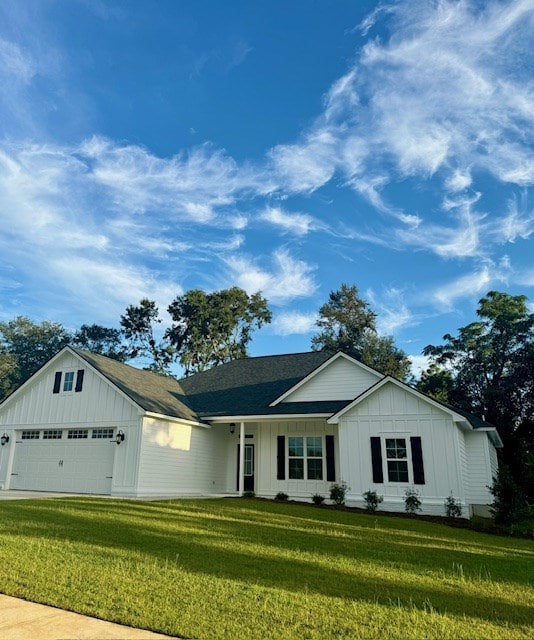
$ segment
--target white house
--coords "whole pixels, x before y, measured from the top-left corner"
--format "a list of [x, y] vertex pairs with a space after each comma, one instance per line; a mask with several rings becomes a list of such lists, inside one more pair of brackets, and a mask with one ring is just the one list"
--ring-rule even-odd
[[406, 488], [415, 488], [422, 497], [423, 513], [444, 514], [444, 500], [451, 494], [464, 506], [464, 515], [485, 509], [492, 500], [488, 488], [497, 472], [497, 449], [503, 445], [495, 428], [478, 418], [438, 402], [340, 352], [334, 355], [317, 352], [240, 359], [178, 381], [140, 370], [99, 355], [66, 347], [0, 405], [0, 489], [35, 490], [128, 496], [169, 496], [239, 494], [248, 489], [265, 498], [284, 492], [294, 499], [309, 500], [313, 494], [328, 496], [331, 483], [345, 481], [348, 486], [347, 505], [364, 506], [362, 494], [371, 489], [384, 496], [381, 509], [403, 512]]

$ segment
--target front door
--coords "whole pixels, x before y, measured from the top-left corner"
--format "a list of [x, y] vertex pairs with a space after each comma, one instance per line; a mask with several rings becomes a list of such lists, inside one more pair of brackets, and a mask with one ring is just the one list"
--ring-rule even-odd
[[[254, 444], [245, 444], [244, 455], [244, 491], [254, 491]], [[237, 456], [237, 466], [238, 470], [237, 477], [237, 490], [239, 490], [239, 471], [240, 449], [240, 445], [238, 445]]]

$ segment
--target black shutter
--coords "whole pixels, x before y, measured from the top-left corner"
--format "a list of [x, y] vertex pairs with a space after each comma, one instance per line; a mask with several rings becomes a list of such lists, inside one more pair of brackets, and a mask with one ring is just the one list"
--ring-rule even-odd
[[372, 462], [373, 482], [378, 484], [383, 483], [384, 479], [383, 478], [382, 453], [381, 452], [381, 441], [380, 437], [371, 437], [371, 448]]
[[326, 461], [326, 480], [329, 481], [335, 482], [335, 465], [334, 442], [334, 435], [325, 435]]
[[56, 394], [60, 393], [61, 383], [62, 372], [60, 371], [59, 371], [55, 373], [54, 385], [53, 389], [53, 393]]
[[85, 370], [81, 369], [77, 371], [77, 376], [76, 381], [75, 392], [80, 392], [82, 391], [84, 375], [84, 371]]
[[414, 484], [425, 484], [425, 479], [423, 461], [422, 452], [421, 437], [411, 437], [410, 439], [412, 458], [413, 472], [414, 480]]
[[277, 480], [285, 480], [285, 436], [277, 436]]

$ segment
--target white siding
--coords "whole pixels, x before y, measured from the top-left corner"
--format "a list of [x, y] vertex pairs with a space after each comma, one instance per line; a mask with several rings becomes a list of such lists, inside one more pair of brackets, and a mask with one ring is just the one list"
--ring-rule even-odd
[[[13, 398], [0, 413], [0, 426], [33, 425], [93, 424], [114, 422], [115, 423], [136, 421], [139, 415], [136, 407], [117, 392], [108, 381], [90, 370], [88, 365], [73, 355], [66, 353], [51, 366], [47, 367]], [[55, 371], [75, 370], [84, 369], [85, 373], [82, 392], [76, 392], [53, 394]]]
[[[329, 425], [323, 420], [297, 420], [265, 422], [258, 425], [257, 436], [259, 454], [256, 472], [256, 494], [267, 497], [273, 497], [279, 492], [287, 493], [291, 498], [311, 499], [311, 496], [317, 493], [328, 497], [331, 483], [326, 481], [326, 459], [323, 469], [323, 481], [292, 480], [277, 480], [277, 436], [317, 436], [332, 435], [337, 436], [337, 426]], [[337, 447], [337, 437], [335, 437], [336, 478], [339, 479], [339, 455]], [[286, 460], [286, 479], [287, 477], [287, 458]]]
[[370, 372], [358, 364], [348, 360], [343, 357], [339, 357], [315, 375], [284, 399], [283, 402], [317, 401], [340, 400], [352, 400], [380, 380], [384, 376]]
[[486, 432], [473, 432], [466, 433], [466, 447], [468, 455], [469, 467], [469, 502], [474, 505], [484, 505], [493, 503], [493, 499], [488, 488], [492, 483], [492, 466], [490, 456], [490, 448], [494, 450], [494, 446], [490, 443]]
[[[339, 425], [339, 445], [344, 478], [350, 487], [346, 502], [364, 505], [362, 494], [368, 490], [373, 490], [385, 497], [381, 507], [386, 510], [404, 510], [405, 490], [413, 486], [422, 496], [423, 513], [445, 515], [444, 500], [451, 493], [463, 502], [467, 494], [462, 476], [461, 441], [458, 437], [458, 428], [448, 414], [410, 393], [389, 383], [341, 417]], [[410, 483], [393, 483], [388, 481], [384, 440], [388, 438], [405, 438], [408, 451], [408, 464]], [[425, 479], [425, 485], [413, 485], [412, 464], [409, 438], [418, 435], [421, 439]], [[373, 479], [370, 439], [373, 435], [381, 437], [384, 483], [374, 484]]]
[[143, 422], [143, 431], [139, 467], [139, 476], [137, 490], [138, 495], [157, 495], [168, 496], [213, 494], [226, 491], [227, 443], [230, 437], [222, 425], [209, 428], [199, 427], [164, 419], [144, 417]]
[[[0, 459], [0, 487], [9, 489], [17, 445], [15, 436], [16, 430], [54, 428], [95, 428], [112, 427], [122, 430], [126, 436], [124, 443], [114, 449], [113, 479], [111, 493], [117, 495], [134, 493], [136, 483], [140, 410], [119, 392], [104, 378], [91, 370], [87, 363], [73, 354], [66, 353], [40, 371], [0, 409], [0, 429], [10, 435], [10, 443], [4, 447]], [[55, 372], [84, 369], [83, 387], [81, 392], [53, 393]], [[75, 485], [71, 490], [77, 490]]]

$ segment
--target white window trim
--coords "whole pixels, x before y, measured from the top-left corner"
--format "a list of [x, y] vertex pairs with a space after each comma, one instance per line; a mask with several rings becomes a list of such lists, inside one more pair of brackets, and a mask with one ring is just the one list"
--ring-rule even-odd
[[[286, 438], [286, 477], [289, 482], [325, 482], [326, 474], [326, 443], [324, 435], [310, 434], [289, 434]], [[308, 479], [308, 469], [307, 460], [318, 460], [322, 461], [322, 479]], [[307, 456], [307, 438], [321, 438], [322, 457]], [[304, 463], [303, 465], [304, 477], [302, 478], [290, 478], [289, 463], [290, 459], [302, 459]], [[289, 438], [303, 438], [303, 456], [289, 456]]]
[[[414, 484], [413, 467], [411, 449], [410, 434], [397, 433], [380, 434], [383, 465], [383, 472], [385, 483], [400, 487], [407, 487]], [[407, 465], [408, 477], [408, 481], [393, 481], [389, 479], [388, 460], [393, 461], [395, 460], [406, 461]], [[387, 457], [386, 439], [402, 439], [405, 441], [406, 453], [406, 459], [395, 459]]]
[[[61, 371], [61, 379], [59, 395], [69, 396], [74, 394], [75, 390], [76, 384], [77, 369], [68, 368], [70, 369], [65, 369]], [[64, 389], [66, 375], [71, 372], [73, 375], [72, 383], [72, 387], [69, 391]]]

